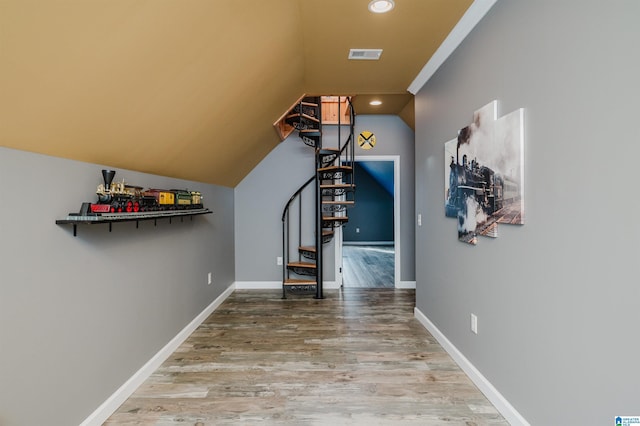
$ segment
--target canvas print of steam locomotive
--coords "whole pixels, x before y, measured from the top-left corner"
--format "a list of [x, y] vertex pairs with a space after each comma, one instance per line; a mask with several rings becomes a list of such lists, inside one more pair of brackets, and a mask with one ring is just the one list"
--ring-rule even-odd
[[498, 119], [498, 102], [494, 101], [474, 113], [472, 123], [458, 132], [457, 138], [445, 143], [445, 215], [457, 219], [459, 241], [475, 245], [479, 236], [498, 237], [498, 224], [524, 224], [524, 206], [523, 189], [524, 167], [524, 109], [519, 109]]
[[115, 170], [102, 170], [104, 183], [100, 184], [96, 189], [97, 199], [96, 203], [83, 203], [80, 215], [84, 216], [97, 215], [112, 215], [145, 212], [151, 212], [179, 210], [203, 209], [202, 194], [197, 191], [180, 190], [144, 189], [142, 187], [130, 185], [124, 182], [114, 182]]

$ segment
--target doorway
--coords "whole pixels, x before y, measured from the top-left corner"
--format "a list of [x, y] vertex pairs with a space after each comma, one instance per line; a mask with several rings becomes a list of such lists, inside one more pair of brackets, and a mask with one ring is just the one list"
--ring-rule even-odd
[[348, 209], [349, 222], [340, 229], [336, 236], [336, 276], [344, 288], [391, 288], [398, 287], [400, 277], [399, 226], [400, 211], [399, 192], [399, 156], [357, 156], [353, 163], [356, 190], [354, 207]]

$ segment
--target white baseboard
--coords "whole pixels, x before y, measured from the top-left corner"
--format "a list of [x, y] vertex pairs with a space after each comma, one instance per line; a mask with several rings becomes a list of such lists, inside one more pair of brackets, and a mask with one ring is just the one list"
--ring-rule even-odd
[[524, 418], [504, 397], [457, 348], [453, 345], [439, 329], [416, 307], [414, 310], [414, 315], [419, 322], [431, 333], [438, 342], [488, 399], [511, 425], [518, 426], [529, 426], [529, 424]]
[[323, 289], [339, 289], [342, 287], [335, 281], [324, 281]]
[[112, 415], [155, 370], [166, 360], [207, 317], [229, 297], [236, 287], [232, 284], [183, 329], [141, 368], [90, 415], [82, 422], [80, 426], [100, 426]]
[[416, 289], [416, 281], [400, 281], [396, 287], [396, 288], [401, 289]]

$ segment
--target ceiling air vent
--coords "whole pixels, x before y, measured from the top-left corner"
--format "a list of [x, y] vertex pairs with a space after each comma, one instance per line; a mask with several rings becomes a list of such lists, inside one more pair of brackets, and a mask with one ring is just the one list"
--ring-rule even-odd
[[350, 49], [348, 59], [353, 60], [379, 60], [382, 53], [382, 49]]

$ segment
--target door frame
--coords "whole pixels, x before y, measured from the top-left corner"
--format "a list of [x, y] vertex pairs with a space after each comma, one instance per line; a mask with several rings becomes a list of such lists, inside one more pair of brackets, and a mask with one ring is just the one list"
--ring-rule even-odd
[[[401, 256], [400, 209], [401, 205], [400, 200], [400, 155], [355, 155], [353, 162], [376, 161], [392, 161], [394, 173], [394, 195], [393, 193], [394, 202], [394, 288], [400, 288], [401, 268]], [[343, 240], [342, 227], [337, 228], [334, 236], [335, 272], [336, 282], [341, 289], [343, 285], [342, 262], [342, 252]], [[345, 158], [341, 158], [341, 163], [347, 160]], [[357, 181], [356, 183], [356, 195], [357, 193]], [[355, 200], [357, 204], [357, 194]]]

